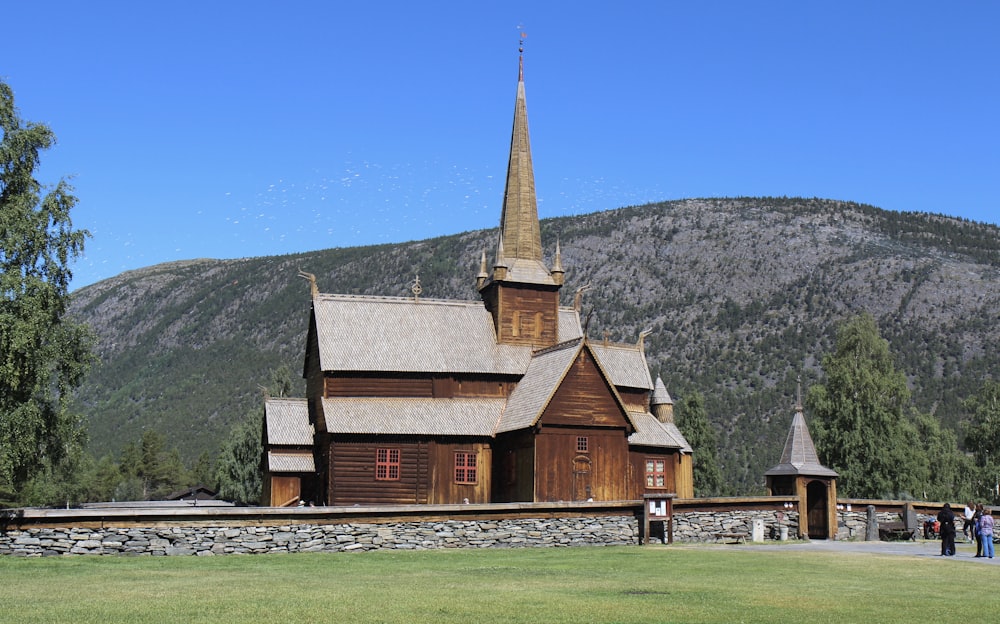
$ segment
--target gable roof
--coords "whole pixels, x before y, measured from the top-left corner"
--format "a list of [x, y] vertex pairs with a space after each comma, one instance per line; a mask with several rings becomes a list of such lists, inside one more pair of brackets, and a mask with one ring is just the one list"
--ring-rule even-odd
[[314, 429], [308, 418], [308, 404], [306, 399], [272, 398], [265, 399], [265, 420], [266, 440], [269, 445], [308, 446], [313, 445]]
[[[493, 318], [482, 302], [467, 301], [319, 294], [313, 298], [313, 324], [315, 328], [321, 369], [325, 371], [364, 372], [478, 373], [483, 374], [522, 375], [531, 359], [532, 347], [523, 345], [497, 344]], [[578, 313], [570, 308], [559, 308], [559, 332], [560, 339], [571, 339], [583, 336]]]
[[643, 350], [637, 345], [590, 343], [591, 349], [598, 357], [602, 365], [616, 386], [648, 390], [653, 390], [654, 386], [645, 357]]
[[497, 428], [497, 433], [518, 430], [535, 425], [564, 379], [570, 367], [583, 350], [589, 350], [593, 357], [596, 367], [608, 386], [616, 404], [630, 423], [630, 416], [602, 364], [585, 339], [577, 339], [535, 352], [524, 375], [511, 394]]
[[804, 418], [801, 405], [798, 405], [790, 428], [779, 464], [766, 471], [764, 476], [795, 475], [822, 476], [837, 477], [837, 473], [821, 464]]

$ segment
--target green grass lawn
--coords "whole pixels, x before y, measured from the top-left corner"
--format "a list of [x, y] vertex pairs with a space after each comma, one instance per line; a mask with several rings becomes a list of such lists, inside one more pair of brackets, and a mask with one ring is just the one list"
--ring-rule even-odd
[[218, 623], [405, 622], [409, 623], [630, 622], [867, 622], [990, 621], [996, 617], [1000, 566], [926, 557], [856, 553], [807, 552], [754, 547], [654, 546], [650, 547], [586, 547], [562, 549], [500, 549], [201, 557], [106, 557], [0, 558], [0, 622], [35, 623]]

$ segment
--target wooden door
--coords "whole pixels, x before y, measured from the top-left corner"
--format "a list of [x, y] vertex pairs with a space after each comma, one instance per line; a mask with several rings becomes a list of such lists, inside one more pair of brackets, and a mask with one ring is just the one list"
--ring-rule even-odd
[[574, 458], [573, 465], [574, 500], [585, 501], [592, 497], [592, 484], [591, 480], [592, 472], [592, 463], [590, 457], [581, 455]]
[[828, 539], [829, 534], [827, 487], [823, 482], [817, 481], [811, 481], [807, 487], [808, 536], [812, 539]]
[[297, 505], [300, 499], [301, 493], [301, 482], [299, 477], [285, 476], [271, 476], [271, 490], [270, 505], [278, 507], [291, 506]]

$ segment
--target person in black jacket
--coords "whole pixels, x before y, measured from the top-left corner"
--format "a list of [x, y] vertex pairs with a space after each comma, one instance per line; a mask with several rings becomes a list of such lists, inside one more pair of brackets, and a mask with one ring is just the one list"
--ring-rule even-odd
[[951, 556], [955, 554], [955, 540], [956, 530], [954, 522], [955, 516], [949, 504], [945, 503], [941, 511], [938, 513], [937, 518], [940, 524], [941, 546], [941, 556]]

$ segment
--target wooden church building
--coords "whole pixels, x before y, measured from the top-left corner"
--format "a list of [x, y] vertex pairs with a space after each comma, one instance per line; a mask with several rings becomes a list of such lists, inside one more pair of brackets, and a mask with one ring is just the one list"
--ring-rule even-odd
[[522, 58], [519, 69], [509, 162], [495, 258], [490, 272], [484, 252], [476, 282], [480, 301], [425, 299], [416, 287], [412, 298], [320, 294], [313, 279], [304, 368], [308, 399], [267, 399], [264, 433], [264, 505], [432, 504], [537, 501], [635, 500], [647, 493], [674, 493], [681, 497], [693, 497], [691, 448], [673, 422], [671, 398], [660, 380], [652, 381], [640, 336], [634, 345], [590, 341], [584, 334], [579, 306], [559, 306], [564, 275], [558, 243], [550, 269], [543, 260], [527, 119]]

